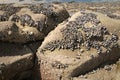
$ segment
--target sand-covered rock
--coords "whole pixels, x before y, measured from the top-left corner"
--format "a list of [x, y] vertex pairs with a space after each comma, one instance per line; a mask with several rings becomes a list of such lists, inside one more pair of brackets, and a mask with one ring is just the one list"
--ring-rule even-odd
[[100, 13], [93, 12], [87, 11], [86, 12], [82, 11], [75, 14], [66, 22], [64, 22], [58, 25], [54, 30], [50, 32], [43, 42], [39, 49], [37, 53], [38, 61], [40, 68], [41, 76], [42, 80], [69, 80], [73, 77], [77, 77], [78, 76], [86, 73], [96, 68], [100, 65], [110, 61], [116, 61], [120, 56], [120, 50], [118, 42], [119, 42], [119, 38], [118, 34], [119, 33], [115, 34], [116, 30], [112, 30], [114, 26], [115, 27], [116, 27], [118, 33], [119, 31], [119, 20], [114, 20]]
[[32, 71], [32, 69], [34, 65], [34, 57], [35, 57], [32, 51], [25, 45], [14, 44], [8, 43], [0, 42], [0, 80], [21, 80], [31, 77]]

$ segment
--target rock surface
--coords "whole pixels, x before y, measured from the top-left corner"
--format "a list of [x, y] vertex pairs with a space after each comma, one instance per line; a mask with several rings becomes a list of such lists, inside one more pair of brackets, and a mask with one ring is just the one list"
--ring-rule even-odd
[[119, 80], [120, 78], [120, 63], [118, 60], [117, 63], [113, 64], [110, 64], [102, 66], [96, 70], [94, 70], [88, 73], [89, 74], [82, 75], [78, 77], [74, 77], [73, 80]]
[[14, 42], [21, 43], [25, 43], [29, 41], [33, 41], [37, 40], [42, 39], [44, 38], [44, 34], [40, 32], [35, 28], [29, 27], [20, 28], [20, 26], [17, 26], [14, 22], [8, 21], [4, 21], [6, 22], [0, 22], [0, 40], [5, 41]]
[[42, 3], [43, 4], [33, 5], [18, 5], [20, 6], [9, 4], [1, 4], [0, 7], [0, 48], [0, 80], [16, 80], [31, 79], [35, 79], [34, 73], [35, 74], [37, 74], [33, 71], [37, 70], [33, 67], [37, 67], [34, 65], [37, 65], [35, 61], [36, 57], [36, 53], [37, 49], [41, 44], [41, 43], [46, 35], [52, 30], [56, 27], [56, 25], [63, 21], [69, 17], [69, 15], [67, 11], [64, 7], [59, 5]]
[[0, 42], [0, 80], [22, 80], [27, 78], [31, 76], [32, 72], [33, 71], [31, 71], [34, 65], [34, 55], [33, 53], [27, 46], [23, 45], [8, 43]]
[[[0, 20], [1, 21], [0, 24], [0, 40], [5, 41], [19, 43], [26, 43], [32, 41], [42, 40], [49, 32], [55, 28], [55, 26], [69, 17], [69, 15], [65, 8], [62, 6], [53, 4], [49, 4], [44, 3], [42, 4], [29, 6], [31, 5], [29, 5], [25, 7], [20, 8], [18, 7], [14, 7], [10, 5], [7, 6], [7, 5], [2, 6], [0, 10], [3, 11], [3, 15], [1, 15]], [[17, 10], [18, 9], [20, 10]], [[10, 16], [7, 16], [8, 15]]]
[[[38, 61], [40, 68], [41, 76], [42, 80], [69, 80], [73, 77], [77, 77], [78, 76], [86, 73], [103, 64], [107, 62], [116, 61], [120, 56], [120, 50], [118, 42], [119, 42], [119, 39], [117, 35], [113, 34], [115, 32], [113, 31], [110, 32], [111, 29], [110, 28], [116, 26], [114, 27], [119, 28], [119, 20], [114, 22], [114, 21], [106, 16], [104, 16], [100, 13], [91, 12], [87, 11], [86, 12], [82, 11], [75, 14], [66, 22], [64, 22], [58, 25], [55, 29], [56, 30], [51, 31], [45, 39], [39, 49], [37, 53]], [[110, 23], [116, 23], [117, 26], [113, 25], [110, 26], [109, 22]], [[103, 17], [105, 17], [106, 20], [105, 21]], [[107, 21], [108, 21], [108, 23], [104, 22]], [[107, 26], [108, 30], [106, 28]]]
[[[55, 2], [53, 3], [27, 4], [0, 4], [0, 61], [0, 80], [120, 80], [120, 61], [117, 61], [120, 56], [120, 46], [119, 48], [120, 42], [120, 14], [120, 2], [106, 3], [78, 3], [74, 2], [66, 3], [61, 3]], [[70, 15], [74, 15], [70, 19], [66, 20]], [[49, 34], [43, 42], [43, 38], [49, 33]], [[91, 10], [84, 13], [84, 9]], [[78, 11], [83, 10], [82, 13]], [[58, 27], [54, 30], [53, 29], [57, 26]], [[38, 48], [37, 57], [36, 52]], [[65, 5], [66, 9], [62, 6]], [[96, 12], [90, 12], [94, 10]], [[21, 42], [23, 44], [17, 44]], [[38, 49], [39, 45], [41, 47]], [[75, 14], [75, 12], [79, 12]], [[65, 21], [62, 23], [60, 22]], [[53, 30], [52, 32], [49, 31]], [[42, 47], [41, 45], [42, 42]]]

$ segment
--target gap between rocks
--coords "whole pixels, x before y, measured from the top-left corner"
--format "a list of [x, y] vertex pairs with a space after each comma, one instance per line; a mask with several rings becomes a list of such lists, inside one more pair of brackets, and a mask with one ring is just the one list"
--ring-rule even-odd
[[34, 55], [34, 59], [33, 64], [34, 62], [33, 68], [30, 70], [32, 70], [32, 74], [30, 78], [28, 79], [25, 80], [41, 80], [40, 74], [39, 70], [36, 69], [40, 69], [37, 67], [40, 67], [36, 65], [38, 65], [37, 55], [36, 54], [37, 50], [42, 43], [43, 40], [41, 40], [39, 41], [26, 43], [23, 45], [25, 45], [32, 51]]

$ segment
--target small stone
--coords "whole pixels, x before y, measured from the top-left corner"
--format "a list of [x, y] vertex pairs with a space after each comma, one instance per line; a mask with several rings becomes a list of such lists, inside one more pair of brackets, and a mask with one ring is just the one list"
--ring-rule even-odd
[[18, 66], [20, 66], [20, 63], [18, 63]]
[[85, 51], [82, 49], [80, 49], [80, 53], [83, 53]]
[[0, 63], [0, 69], [5, 67], [5, 64], [4, 63]]
[[111, 69], [112, 68], [108, 65], [107, 64], [104, 68], [106, 69], [104, 70], [110, 71]]
[[12, 31], [8, 31], [8, 35], [11, 35], [12, 33]]
[[30, 32], [30, 35], [33, 35], [33, 32]]
[[81, 53], [76, 54], [79, 56], [81, 56]]
[[76, 59], [80, 59], [80, 56], [76, 56]]
[[93, 59], [95, 57], [92, 55], [89, 56]]
[[60, 64], [57, 64], [57, 66], [56, 66], [59, 70], [60, 68]]
[[82, 78], [85, 76], [81, 75], [78, 77]]
[[0, 76], [2, 74], [2, 70], [0, 70]]

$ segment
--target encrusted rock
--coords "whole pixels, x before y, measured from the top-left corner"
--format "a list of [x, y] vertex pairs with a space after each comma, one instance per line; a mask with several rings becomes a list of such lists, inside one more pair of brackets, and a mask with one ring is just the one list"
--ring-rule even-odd
[[1, 11], [5, 11], [4, 12], [1, 16], [0, 14], [0, 21], [8, 21], [10, 16], [14, 14], [20, 10], [22, 8], [18, 7], [15, 7], [11, 4], [5, 4], [1, 5], [0, 6], [1, 6], [0, 9]]
[[40, 4], [36, 5], [38, 4], [34, 5], [33, 5], [29, 7], [31, 11], [37, 14], [43, 14], [50, 18], [51, 18], [56, 22], [60, 22], [64, 20], [64, 19], [69, 17], [69, 15], [65, 8], [62, 6], [56, 4], [52, 4], [51, 2], [51, 4], [47, 3], [42, 3]]
[[[55, 28], [57, 24], [58, 24], [69, 17], [69, 15], [65, 8], [63, 6], [52, 4], [50, 4], [52, 7], [51, 6], [52, 12], [49, 17], [49, 15], [48, 15], [50, 11], [48, 11], [48, 8], [46, 3], [42, 3], [44, 4], [32, 5], [33, 7], [28, 7], [31, 5], [29, 5], [25, 7], [13, 7], [12, 5], [8, 5], [4, 5], [0, 10], [5, 11], [5, 13], [8, 9], [10, 13], [11, 11], [11, 13], [7, 19], [6, 21], [6, 17], [4, 21], [2, 14], [0, 17], [2, 19], [2, 23], [1, 21], [0, 23], [0, 40], [5, 41], [17, 43], [17, 42], [22, 43], [26, 43], [32, 41], [42, 40], [49, 32]], [[40, 12], [36, 12], [32, 9], [35, 7], [35, 10]], [[40, 13], [42, 12], [40, 11], [45, 12], [44, 13]], [[9, 8], [8, 6], [9, 6], [11, 7]], [[2, 8], [5, 7], [5, 9]], [[7, 28], [8, 26], [9, 28], [9, 29]], [[4, 12], [3, 13], [4, 16]], [[12, 10], [9, 10], [10, 9]], [[49, 12], [46, 12], [47, 11]]]
[[[42, 79], [47, 80], [56, 80], [60, 78], [56, 75], [61, 75], [61, 80], [69, 80], [73, 77], [77, 77], [78, 76], [86, 73], [86, 72], [94, 70], [95, 68], [104, 63], [109, 61], [113, 61], [117, 60], [120, 56], [119, 40], [119, 35], [112, 33], [113, 31], [110, 32], [110, 28], [109, 24], [105, 24], [105, 23], [102, 18], [103, 18], [103, 14], [98, 13], [94, 12], [87, 11], [83, 12], [79, 12], [75, 14], [66, 22], [64, 22], [60, 24], [52, 31], [47, 36], [38, 50], [37, 55], [40, 66], [41, 75]], [[58, 62], [63, 65], [67, 64], [68, 66], [65, 68], [60, 68], [59, 64], [58, 67], [59, 68], [54, 68], [54, 66], [50, 64], [54, 63], [52, 62]], [[104, 18], [109, 20], [109, 23], [111, 19], [106, 16], [104, 16]], [[79, 50], [84, 50], [84, 52], [82, 51]], [[114, 25], [111, 26], [114, 27]], [[49, 73], [50, 71], [51, 73], [51, 74]], [[120, 23], [116, 24], [117, 25]], [[79, 53], [80, 55], [77, 54]]]
[[[58, 41], [59, 40], [56, 40], [50, 43], [50, 42], [44, 47], [42, 48], [45, 50], [50, 50], [52, 51], [59, 47], [59, 48], [64, 49], [70, 49], [72, 50], [79, 49], [81, 44], [83, 43], [87, 50], [91, 50], [89, 49], [93, 48], [97, 49], [98, 53], [102, 53], [102, 47], [105, 47], [109, 52], [109, 48], [110, 49], [116, 45], [118, 44], [116, 43], [118, 40], [118, 36], [113, 34], [110, 34], [106, 28], [101, 24], [99, 23], [96, 25], [95, 21], [97, 20], [98, 22], [97, 17], [97, 15], [90, 13], [83, 13], [85, 14], [76, 18], [75, 17], [75, 21], [69, 21], [66, 23], [66, 27], [61, 29], [62, 30], [60, 30], [63, 36], [63, 39]], [[106, 35], [111, 35], [107, 37], [105, 37]], [[105, 38], [104, 40], [104, 36]], [[88, 25], [89, 24], [91, 25]], [[108, 38], [109, 37], [111, 38]]]

